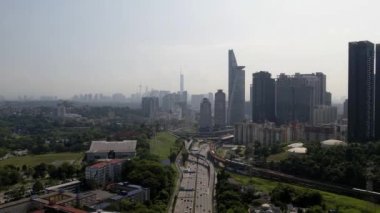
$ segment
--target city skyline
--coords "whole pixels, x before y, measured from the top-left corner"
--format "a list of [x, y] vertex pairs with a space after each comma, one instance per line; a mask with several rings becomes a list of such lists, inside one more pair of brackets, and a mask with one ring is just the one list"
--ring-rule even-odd
[[[178, 74], [181, 69], [186, 78], [187, 90], [193, 94], [205, 93], [219, 89], [227, 90], [227, 63], [225, 59], [225, 50], [233, 48], [236, 52], [240, 63], [246, 66], [245, 78], [249, 79], [252, 73], [267, 69], [275, 77], [281, 73], [307, 73], [324, 72], [328, 77], [327, 90], [332, 92], [334, 101], [341, 101], [347, 94], [347, 82], [347, 45], [348, 41], [369, 40], [379, 44], [380, 30], [376, 29], [376, 8], [380, 3], [376, 1], [311, 1], [305, 2], [300, 0], [285, 3], [272, 1], [238, 2], [217, 1], [203, 2], [200, 9], [198, 1], [190, 1], [184, 4], [167, 1], [155, 2], [117, 2], [113, 4], [98, 1], [86, 2], [61, 2], [55, 3], [44, 1], [29, 2], [25, 1], [1, 1], [0, 6], [0, 31], [2, 35], [0, 53], [1, 72], [3, 76], [0, 81], [1, 95], [7, 98], [26, 95], [31, 96], [56, 96], [68, 98], [75, 94], [94, 92], [111, 94], [119, 92], [128, 95], [137, 92], [140, 84], [159, 89], [177, 91], [178, 85]], [[249, 100], [249, 85], [245, 85], [246, 100]], [[199, 81], [207, 81], [209, 84], [199, 86]], [[235, 18], [227, 18], [226, 13]]]

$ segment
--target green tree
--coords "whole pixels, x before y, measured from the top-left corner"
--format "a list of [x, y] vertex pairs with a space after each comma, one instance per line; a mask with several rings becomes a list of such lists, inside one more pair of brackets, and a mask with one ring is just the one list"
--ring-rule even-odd
[[35, 194], [39, 194], [44, 188], [42, 183], [38, 180], [33, 184], [32, 189]]

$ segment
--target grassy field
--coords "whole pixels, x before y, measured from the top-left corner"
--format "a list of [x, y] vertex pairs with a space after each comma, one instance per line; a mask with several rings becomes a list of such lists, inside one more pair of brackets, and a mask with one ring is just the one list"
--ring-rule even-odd
[[9, 165], [9, 164], [17, 166], [21, 166], [25, 164], [26, 165], [33, 166], [37, 165], [41, 163], [52, 164], [59, 164], [65, 162], [65, 161], [74, 163], [75, 162], [80, 162], [85, 154], [79, 152], [77, 153], [65, 152], [67, 153], [53, 153], [37, 155], [30, 155], [18, 157], [13, 157], [5, 160], [1, 160], [0, 162], [0, 166]]
[[272, 161], [274, 162], [278, 162], [284, 160], [288, 158], [288, 153], [289, 152], [285, 151], [277, 154], [275, 154], [268, 156], [267, 161], [268, 162]]
[[170, 149], [174, 147], [176, 139], [175, 137], [167, 132], [161, 132], [157, 134], [156, 137], [150, 140], [150, 151], [151, 153], [156, 155], [159, 156], [160, 160], [164, 160], [169, 158], [168, 157], [170, 154]]
[[[327, 209], [334, 209], [339, 208], [339, 212], [359, 213], [364, 212], [380, 212], [380, 206], [373, 203], [358, 199], [346, 196], [318, 190], [310, 189], [295, 185], [283, 183], [282, 184], [291, 186], [297, 189], [317, 191], [321, 193], [324, 201], [326, 205]], [[242, 176], [242, 175], [231, 174], [233, 178], [242, 184], [246, 185], [249, 184], [253, 184], [256, 188], [265, 192], [269, 192], [276, 187], [279, 182], [253, 177]]]

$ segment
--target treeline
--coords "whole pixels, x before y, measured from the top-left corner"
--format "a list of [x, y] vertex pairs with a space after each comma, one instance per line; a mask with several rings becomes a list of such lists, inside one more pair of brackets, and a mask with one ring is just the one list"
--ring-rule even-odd
[[255, 194], [253, 190], [248, 190], [244, 193], [241, 193], [241, 187], [231, 184], [229, 180], [231, 176], [223, 170], [217, 174], [216, 194], [217, 208], [217, 212], [222, 213], [234, 213], [247, 212], [248, 208], [248, 203], [255, 198]]
[[327, 148], [322, 148], [318, 145], [309, 145], [307, 155], [302, 157], [298, 156], [292, 156], [278, 163], [270, 163], [267, 167], [293, 175], [337, 184], [341, 184], [359, 188], [366, 188], [366, 184], [367, 180], [372, 180], [374, 191], [380, 191], [380, 142], [374, 143], [371, 142], [366, 144], [350, 144], [347, 146], [339, 146]]
[[[107, 210], [126, 212], [143, 212], [152, 213], [167, 212], [167, 207], [171, 195], [174, 191], [174, 187], [176, 175], [177, 175], [174, 169], [170, 166], [165, 166], [160, 163], [158, 156], [150, 154], [150, 150], [149, 139], [152, 137], [153, 127], [142, 125], [140, 127], [128, 133], [130, 137], [138, 140], [137, 145], [137, 157], [132, 160], [128, 161], [123, 165], [122, 174], [122, 180], [135, 184], [137, 184], [150, 189], [150, 196], [151, 200], [149, 202], [141, 203], [137, 203], [127, 199], [122, 200], [120, 204], [114, 204]], [[118, 137], [121, 137], [119, 133]]]
[[271, 191], [271, 202], [277, 206], [281, 208], [282, 211], [287, 211], [287, 205], [290, 204], [297, 207], [304, 208], [311, 208], [306, 212], [324, 212], [326, 207], [323, 203], [323, 199], [321, 194], [316, 191], [296, 189], [290, 186], [279, 184]]
[[78, 166], [65, 162], [58, 166], [50, 164], [49, 165], [44, 163], [39, 164], [35, 166], [28, 166], [24, 165], [21, 167], [17, 167], [13, 165], [7, 165], [3, 167], [0, 167], [0, 186], [4, 187], [13, 185], [18, 183], [22, 181], [23, 179], [28, 178], [39, 179], [48, 177], [52, 179], [61, 180], [65, 180], [69, 178], [78, 177], [83, 173], [81, 172], [82, 168]]
[[131, 123], [131, 117], [135, 116], [139, 117], [139, 111], [129, 109], [128, 107], [74, 107], [69, 105], [68, 110], [82, 115], [86, 119], [65, 119], [57, 118], [54, 114], [57, 108], [53, 107], [30, 108], [14, 113], [0, 113], [0, 157], [5, 155], [6, 151], [11, 151], [19, 149], [27, 149], [33, 154], [41, 154], [51, 152], [72, 152], [83, 151], [87, 149], [91, 140], [102, 139], [106, 139], [110, 140], [115, 138], [118, 133], [132, 130], [137, 127], [139, 129], [139, 124]]

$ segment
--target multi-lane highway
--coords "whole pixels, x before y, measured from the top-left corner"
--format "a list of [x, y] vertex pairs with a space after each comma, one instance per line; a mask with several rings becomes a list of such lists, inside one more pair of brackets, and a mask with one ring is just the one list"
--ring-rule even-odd
[[180, 167], [183, 172], [183, 176], [181, 181], [180, 188], [178, 192], [174, 212], [179, 213], [192, 213], [196, 212], [213, 213], [213, 196], [215, 177], [215, 173], [214, 166], [207, 159], [207, 153], [209, 150], [208, 144], [203, 144], [199, 147], [199, 151], [190, 154], [188, 160], [185, 164], [185, 167]]

